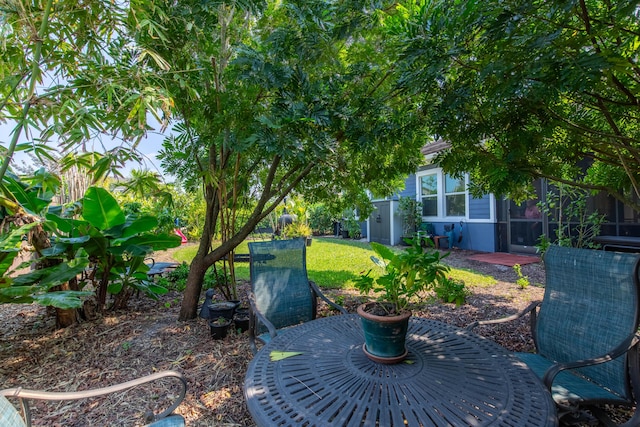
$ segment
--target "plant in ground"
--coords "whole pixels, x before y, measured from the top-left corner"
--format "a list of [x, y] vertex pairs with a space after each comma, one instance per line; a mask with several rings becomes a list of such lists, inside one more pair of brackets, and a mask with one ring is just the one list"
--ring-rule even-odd
[[517, 281], [516, 279], [516, 284], [522, 289], [524, 289], [529, 286], [530, 282], [528, 276], [524, 276], [522, 272], [522, 269], [520, 264], [516, 264], [512, 267], [516, 273], [518, 277]]
[[410, 197], [401, 197], [399, 201], [398, 212], [402, 219], [403, 238], [407, 238], [412, 239], [414, 236], [422, 220], [422, 203]]
[[436, 285], [434, 286], [434, 290], [439, 299], [447, 303], [455, 303], [457, 307], [462, 305], [466, 302], [466, 298], [470, 293], [468, 289], [465, 288], [465, 281], [448, 276], [450, 277], [445, 277], [437, 281]]
[[375, 264], [384, 269], [384, 274], [376, 279], [370, 276], [371, 270], [355, 279], [355, 286], [361, 293], [366, 294], [372, 291], [379, 293], [380, 306], [389, 314], [398, 314], [404, 311], [409, 303], [410, 299], [420, 292], [433, 288], [437, 282], [446, 278], [445, 273], [449, 271], [449, 267], [439, 261], [449, 254], [442, 256], [438, 250], [423, 249], [418, 238], [409, 241], [411, 245], [401, 252], [397, 253], [380, 243], [372, 242], [371, 247], [380, 258], [372, 256], [371, 258]]

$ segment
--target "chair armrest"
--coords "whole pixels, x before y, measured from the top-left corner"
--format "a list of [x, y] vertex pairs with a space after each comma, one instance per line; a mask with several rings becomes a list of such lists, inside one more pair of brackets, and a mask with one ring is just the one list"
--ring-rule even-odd
[[479, 321], [475, 321], [466, 327], [467, 330], [472, 330], [476, 327], [480, 325], [495, 324], [504, 323], [518, 319], [529, 313], [531, 313], [534, 317], [536, 314], [535, 309], [541, 305], [541, 301], [537, 301], [530, 304], [526, 308], [519, 312], [513, 315], [506, 317], [498, 319], [483, 320]]
[[172, 413], [182, 402], [186, 396], [187, 384], [186, 378], [180, 373], [175, 371], [167, 370], [148, 375], [143, 377], [111, 386], [82, 391], [70, 392], [50, 392], [25, 389], [20, 387], [0, 390], [0, 396], [19, 398], [25, 414], [27, 425], [30, 425], [30, 420], [27, 399], [40, 400], [62, 401], [69, 400], [76, 400], [104, 395], [125, 390], [166, 377], [172, 377], [178, 379], [181, 385], [180, 394], [169, 407], [158, 415], [150, 414], [145, 421], [150, 422], [166, 417]]
[[323, 294], [318, 286], [313, 281], [309, 281], [309, 284], [314, 294], [329, 305], [343, 314], [348, 314], [347, 310], [343, 307], [334, 302], [329, 299]]
[[573, 369], [605, 363], [613, 360], [623, 355], [637, 345], [640, 341], [637, 333], [633, 333], [619, 345], [609, 352], [605, 354], [591, 358], [573, 362], [563, 363], [558, 363], [548, 368], [542, 378], [543, 383], [550, 391], [555, 377], [563, 370]]
[[273, 324], [258, 310], [255, 300], [255, 296], [253, 292], [249, 292], [249, 296], [248, 298], [250, 306], [250, 318], [253, 319], [252, 313], [262, 323], [266, 326], [271, 337], [274, 338], [277, 334], [277, 330]]

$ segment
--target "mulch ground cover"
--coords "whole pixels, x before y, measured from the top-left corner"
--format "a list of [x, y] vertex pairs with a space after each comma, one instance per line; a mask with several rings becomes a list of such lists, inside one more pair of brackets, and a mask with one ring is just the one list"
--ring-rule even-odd
[[[54, 318], [45, 308], [35, 305], [0, 305], [0, 314], [4, 327], [0, 333], [0, 387], [20, 387], [52, 391], [73, 391], [111, 385], [170, 368], [187, 376], [189, 386], [187, 397], [177, 412], [184, 416], [188, 426], [252, 426], [253, 422], [246, 409], [242, 389], [246, 368], [252, 357], [246, 335], [234, 332], [222, 340], [211, 340], [208, 322], [200, 318], [185, 322], [177, 322], [181, 295], [172, 291], [157, 301], [144, 297], [133, 298], [127, 311], [107, 312], [94, 321], [81, 323], [65, 329], [56, 330]], [[516, 274], [510, 268], [467, 259], [472, 253], [465, 251], [453, 251], [446, 263], [492, 275], [498, 281], [495, 285], [478, 287], [468, 284], [471, 294], [462, 307], [438, 302], [430, 295], [425, 295], [423, 302], [414, 307], [414, 315], [431, 318], [464, 327], [475, 320], [501, 317], [515, 313], [533, 301], [542, 299], [544, 277], [541, 263], [522, 265], [523, 274], [530, 276], [532, 285], [522, 289], [515, 284]], [[34, 426], [142, 426], [145, 411], [166, 403], [176, 392], [169, 383], [160, 383], [103, 398], [87, 399], [77, 402], [37, 403], [33, 411]], [[497, 327], [482, 327], [474, 330], [513, 351], [530, 351], [533, 347], [526, 319]], [[335, 290], [327, 292], [330, 297], [341, 300], [350, 313], [364, 300], [355, 292]], [[321, 306], [320, 316], [334, 315], [326, 306]], [[246, 295], [248, 283], [240, 283], [240, 295]]]

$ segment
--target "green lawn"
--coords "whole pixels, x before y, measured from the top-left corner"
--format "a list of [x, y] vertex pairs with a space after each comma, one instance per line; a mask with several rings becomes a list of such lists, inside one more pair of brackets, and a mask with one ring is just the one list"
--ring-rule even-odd
[[[360, 274], [372, 269], [374, 273], [381, 270], [373, 264], [370, 258], [374, 253], [371, 249], [369, 244], [365, 242], [333, 238], [314, 238], [311, 246], [307, 247], [307, 267], [309, 278], [314, 281], [322, 288], [352, 288], [352, 280]], [[468, 286], [488, 286], [497, 282], [493, 278], [466, 270], [452, 269], [450, 275], [455, 278], [464, 280]], [[176, 251], [174, 257], [177, 261], [189, 263], [197, 251], [197, 246], [191, 246]], [[247, 263], [236, 263], [236, 278], [241, 279], [249, 279], [249, 268]], [[237, 248], [236, 253], [248, 253], [247, 243], [245, 242]]]

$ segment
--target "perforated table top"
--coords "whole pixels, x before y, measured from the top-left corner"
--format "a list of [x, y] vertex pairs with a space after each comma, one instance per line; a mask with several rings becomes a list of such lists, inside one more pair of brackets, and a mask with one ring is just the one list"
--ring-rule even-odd
[[[500, 346], [471, 332], [435, 321], [421, 318], [411, 318], [407, 338], [408, 357], [404, 362], [393, 365], [384, 365], [370, 361], [361, 350], [364, 340], [358, 315], [343, 315], [317, 319], [282, 332], [259, 352], [250, 364], [245, 379], [244, 392], [249, 411], [258, 426], [378, 426], [382, 427], [421, 426], [557, 426], [554, 402], [535, 374], [514, 356]], [[297, 352], [302, 353], [271, 362], [272, 352]]]

